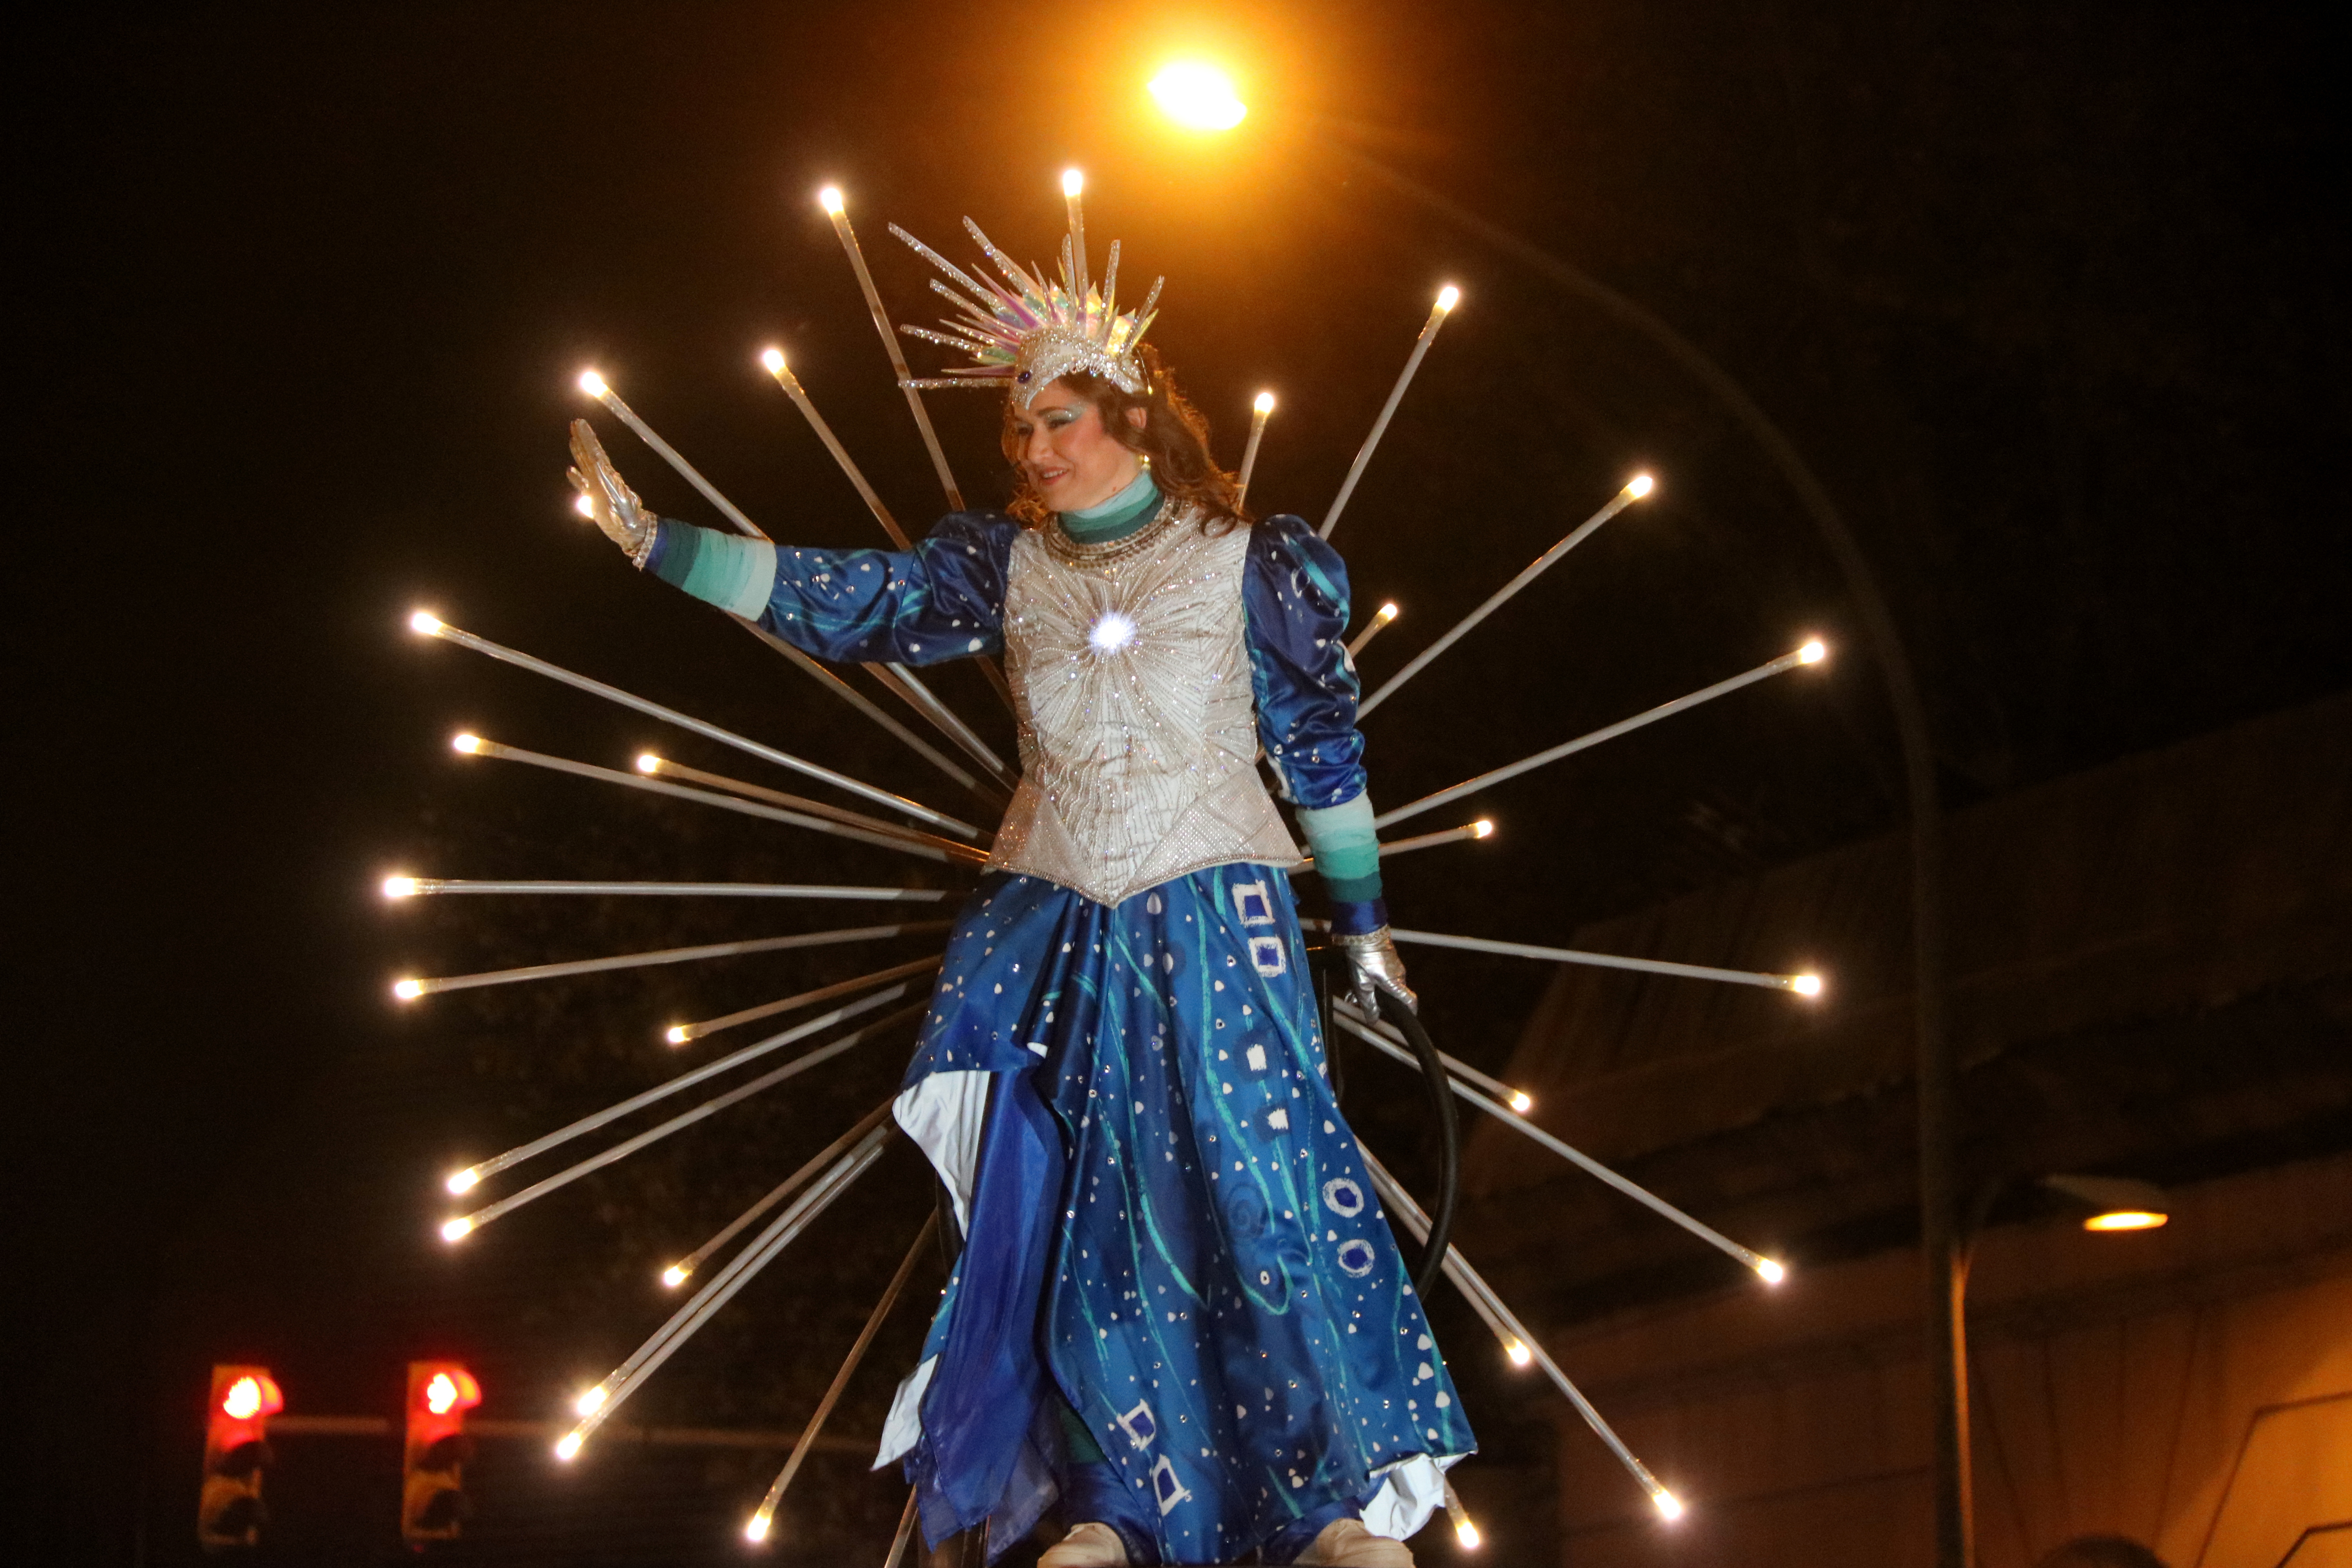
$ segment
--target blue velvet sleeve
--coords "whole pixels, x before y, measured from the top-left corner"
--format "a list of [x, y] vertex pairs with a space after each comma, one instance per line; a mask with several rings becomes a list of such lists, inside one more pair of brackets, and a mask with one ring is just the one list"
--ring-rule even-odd
[[[1261, 743], [1291, 801], [1302, 807], [1322, 810], [1355, 800], [1367, 787], [1362, 739], [1355, 721], [1360, 683], [1343, 640], [1349, 612], [1347, 571], [1341, 557], [1300, 518], [1283, 514], [1254, 525], [1244, 586], [1253, 684]], [[1368, 930], [1385, 921], [1376, 871], [1370, 879], [1357, 879], [1334, 903], [1334, 921], [1342, 929]]]
[[[814, 656], [843, 662], [895, 662], [917, 666], [1002, 652], [1002, 619], [1011, 549], [1021, 525], [999, 511], [950, 513], [908, 552], [774, 547], [773, 583], [756, 618], [761, 625]], [[653, 574], [687, 586], [698, 547], [708, 552], [736, 542], [666, 520], [646, 569]], [[751, 604], [735, 606], [749, 615]]]

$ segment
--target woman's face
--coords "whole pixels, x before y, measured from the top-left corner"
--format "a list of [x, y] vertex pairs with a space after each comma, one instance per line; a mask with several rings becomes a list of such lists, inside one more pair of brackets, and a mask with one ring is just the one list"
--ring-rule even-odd
[[[1057, 379], [1037, 393], [1027, 410], [1014, 412], [1014, 435], [1021, 465], [1047, 507], [1058, 513], [1081, 510], [1107, 502], [1135, 480], [1141, 469], [1138, 454], [1118, 442], [1104, 426], [1097, 408]], [[1130, 411], [1130, 420], [1140, 428], [1142, 410]]]

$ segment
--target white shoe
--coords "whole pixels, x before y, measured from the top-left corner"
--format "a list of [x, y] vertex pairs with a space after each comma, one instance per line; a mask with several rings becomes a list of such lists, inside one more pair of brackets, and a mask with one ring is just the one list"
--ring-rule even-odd
[[1118, 1534], [1108, 1525], [1097, 1522], [1081, 1522], [1039, 1559], [1038, 1568], [1126, 1568], [1130, 1561]]
[[1295, 1563], [1304, 1568], [1414, 1568], [1413, 1558], [1403, 1542], [1370, 1532], [1359, 1519], [1340, 1519], [1325, 1527]]

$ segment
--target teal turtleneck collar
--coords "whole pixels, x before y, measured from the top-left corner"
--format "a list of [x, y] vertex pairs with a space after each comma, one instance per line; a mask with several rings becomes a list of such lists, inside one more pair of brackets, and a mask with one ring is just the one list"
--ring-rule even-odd
[[1151, 520], [1160, 504], [1160, 495], [1148, 469], [1115, 496], [1096, 507], [1056, 514], [1059, 524], [1069, 538], [1080, 544], [1111, 543], [1136, 531]]

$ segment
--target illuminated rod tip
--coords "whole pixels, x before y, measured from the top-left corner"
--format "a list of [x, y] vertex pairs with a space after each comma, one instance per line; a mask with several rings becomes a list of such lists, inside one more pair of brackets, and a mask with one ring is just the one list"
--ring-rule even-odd
[[602, 1407], [609, 1397], [608, 1390], [604, 1384], [600, 1384], [583, 1392], [574, 1399], [574, 1407], [577, 1414], [583, 1416], [590, 1415]]
[[469, 732], [461, 732], [452, 737], [451, 744], [454, 751], [466, 754], [476, 754], [480, 751], [484, 743], [481, 738]]
[[1465, 1550], [1475, 1551], [1482, 1545], [1482, 1536], [1474, 1522], [1466, 1515], [1456, 1521], [1454, 1528], [1458, 1542]]
[[478, 1168], [469, 1167], [454, 1173], [446, 1178], [445, 1186], [451, 1194], [463, 1194], [479, 1184], [481, 1175]]
[[475, 1227], [475, 1221], [469, 1217], [457, 1217], [446, 1222], [440, 1228], [440, 1236], [445, 1242], [453, 1244], [465, 1238]]
[[1457, 304], [1460, 298], [1460, 290], [1454, 286], [1449, 284], [1441, 289], [1436, 300], [1436, 308], [1440, 312], [1449, 311]]
[[1061, 187], [1066, 198], [1074, 198], [1081, 195], [1085, 183], [1083, 172], [1075, 167], [1065, 170], [1061, 177]]
[[1824, 643], [1817, 638], [1809, 640], [1798, 649], [1798, 657], [1801, 663], [1811, 665], [1820, 662], [1825, 658], [1828, 651]]
[[421, 981], [414, 978], [404, 978], [394, 983], [391, 988], [393, 995], [403, 1001], [412, 1001], [423, 995], [425, 988]]
[[604, 377], [594, 370], [582, 372], [577, 384], [581, 391], [590, 396], [601, 400], [609, 395], [610, 388]]
[[839, 216], [845, 209], [845, 203], [842, 192], [837, 186], [827, 185], [818, 193], [818, 200], [823, 210], [830, 216]]
[[1685, 1504], [1669, 1490], [1662, 1488], [1654, 1493], [1652, 1500], [1663, 1518], [1667, 1521], [1678, 1520], [1685, 1511]]
[[1524, 1114], [1532, 1109], [1533, 1098], [1523, 1090], [1513, 1090], [1509, 1097], [1510, 1107], [1517, 1113]]
[[665, 1288], [674, 1289], [683, 1283], [689, 1276], [689, 1270], [682, 1264], [673, 1264], [663, 1270], [660, 1279]]
[[578, 515], [584, 519], [593, 520], [594, 514], [594, 507], [593, 501], [585, 493], [574, 495], [573, 509]]
[[1822, 993], [1825, 985], [1822, 979], [1818, 973], [1803, 973], [1790, 977], [1788, 982], [1789, 989], [1801, 995], [1808, 997], [1819, 997]]
[[428, 612], [420, 610], [413, 613], [408, 622], [409, 627], [414, 633], [429, 636], [436, 635], [443, 629], [445, 623]]
[[1496, 830], [1495, 823], [1490, 819], [1479, 819], [1471, 825], [1473, 838], [1484, 839], [1493, 836]]
[[1634, 477], [1625, 487], [1626, 492], [1635, 499], [1646, 498], [1655, 488], [1654, 479], [1650, 474], [1644, 473]]
[[1258, 393], [1254, 401], [1254, 408], [1256, 414], [1262, 416], [1270, 415], [1276, 405], [1276, 396], [1269, 391]]
[[762, 350], [759, 357], [762, 366], [771, 375], [781, 375], [786, 368], [786, 359], [782, 351], [772, 346]]
[[2082, 1222], [2085, 1231], [2114, 1232], [2145, 1230], [2161, 1227], [2168, 1223], [2168, 1215], [2152, 1211], [2132, 1210], [2117, 1210], [2093, 1215]]
[[384, 879], [382, 887], [383, 896], [388, 899], [403, 899], [416, 896], [419, 891], [419, 879], [408, 876], [391, 876]]
[[553, 1450], [555, 1456], [559, 1460], [569, 1462], [577, 1456], [584, 1443], [584, 1435], [575, 1431], [567, 1434], [555, 1444]]
[[1195, 130], [1223, 131], [1237, 125], [1246, 115], [1246, 107], [1239, 100], [1230, 77], [1213, 67], [1196, 62], [1180, 62], [1166, 67], [1149, 83], [1149, 90], [1165, 114], [1181, 125]]
[[747, 1522], [744, 1529], [745, 1539], [753, 1542], [762, 1542], [768, 1538], [772, 1525], [772, 1517], [763, 1510], [753, 1514]]
[[675, 1046], [688, 1043], [693, 1037], [689, 1026], [670, 1026], [666, 1031], [665, 1037], [668, 1044]]
[[1507, 1354], [1514, 1366], [1523, 1368], [1532, 1363], [1532, 1355], [1528, 1345], [1514, 1338], [1506, 1346]]
[[1398, 617], [1401, 613], [1399, 605], [1393, 602], [1389, 602], [1382, 605], [1377, 614], [1377, 619], [1383, 625], [1392, 621]]
[[651, 775], [658, 773], [663, 763], [663, 759], [656, 754], [647, 752], [639, 754], [635, 760], [635, 765], [640, 773]]
[[1755, 1271], [1767, 1285], [1777, 1285], [1784, 1281], [1787, 1276], [1786, 1267], [1774, 1260], [1767, 1258], [1759, 1261], [1755, 1266]]

